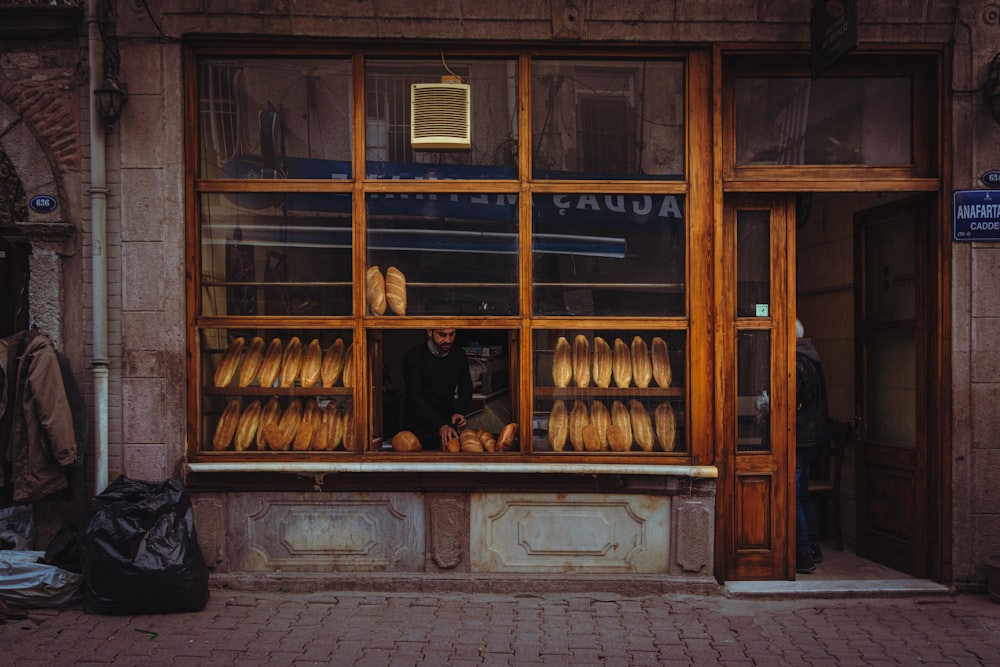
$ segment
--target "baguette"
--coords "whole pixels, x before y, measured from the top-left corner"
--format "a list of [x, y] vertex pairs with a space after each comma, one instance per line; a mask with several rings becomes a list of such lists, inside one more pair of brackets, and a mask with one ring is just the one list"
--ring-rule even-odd
[[302, 364], [303, 350], [301, 341], [298, 336], [293, 336], [285, 349], [282, 361], [279, 384], [280, 387], [285, 388], [292, 387], [299, 376]]
[[477, 433], [483, 446], [483, 450], [486, 452], [495, 452], [497, 448], [497, 441], [493, 434], [483, 429], [479, 429]]
[[552, 371], [554, 385], [557, 387], [568, 387], [572, 379], [573, 369], [571, 357], [571, 349], [568, 341], [565, 337], [560, 336], [555, 345], [553, 354]]
[[232, 442], [235, 434], [240, 416], [241, 403], [239, 398], [230, 401], [220, 417], [213, 439], [213, 451], [219, 451], [227, 449]]
[[236, 451], [245, 451], [254, 443], [256, 434], [259, 428], [259, 423], [261, 412], [261, 404], [260, 400], [254, 400], [250, 404], [244, 411], [240, 417], [235, 434], [235, 447]]
[[644, 340], [639, 336], [634, 336], [631, 347], [631, 355], [633, 379], [637, 387], [642, 388], [648, 388], [652, 377], [652, 368], [648, 348]]
[[301, 371], [301, 387], [312, 387], [316, 385], [319, 380], [320, 376], [323, 353], [318, 339], [312, 339], [303, 355]]
[[331, 403], [326, 409], [326, 412], [331, 415], [332, 424], [328, 442], [326, 449], [330, 451], [338, 449], [343, 443], [345, 422], [344, 424], [343, 414], [339, 413], [335, 403]]
[[356, 425], [353, 404], [345, 410], [343, 417], [343, 445], [345, 450], [360, 453], [363, 448], [359, 447], [359, 443], [357, 438], [355, 429]]
[[665, 340], [658, 336], [653, 338], [651, 345], [652, 374], [658, 386], [662, 388], [670, 387], [672, 379], [672, 371], [669, 356], [669, 348]]
[[591, 373], [590, 346], [588, 339], [582, 334], [577, 334], [574, 339], [572, 350], [572, 364], [575, 383], [577, 387], [586, 387], [590, 385]]
[[496, 451], [507, 451], [513, 449], [514, 442], [518, 431], [518, 423], [508, 423], [503, 428], [497, 438], [497, 442]]
[[281, 409], [279, 401], [276, 397], [272, 397], [264, 407], [261, 412], [256, 435], [256, 450], [263, 451], [269, 447], [267, 442], [266, 431], [274, 427], [280, 418], [281, 414]]
[[225, 387], [229, 385], [239, 364], [245, 341], [244, 337], [236, 337], [229, 345], [227, 349], [223, 355], [215, 372], [214, 379], [214, 383], [215, 387]]
[[[612, 424], [617, 430], [621, 448], [615, 451], [627, 451], [631, 448], [633, 441], [633, 436], [631, 420], [629, 411], [621, 401], [616, 400], [612, 403], [611, 412], [611, 420]], [[612, 439], [611, 429], [609, 426], [609, 445], [614, 449], [616, 448]]]
[[676, 433], [676, 417], [671, 404], [668, 400], [659, 404], [654, 411], [654, 418], [656, 433], [660, 443], [661, 447], [664, 451], [674, 451], [675, 447]]
[[385, 314], [386, 306], [385, 280], [378, 266], [371, 266], [366, 273], [366, 290], [367, 300], [372, 313], [379, 316]]
[[304, 410], [292, 444], [293, 451], [306, 451], [310, 449], [315, 431], [321, 418], [321, 415], [317, 404], [315, 400], [308, 400], [305, 404]]
[[268, 429], [265, 434], [268, 442], [268, 446], [273, 450], [283, 451], [288, 450], [294, 439], [302, 419], [302, 399], [294, 399], [282, 415], [279, 420]]
[[406, 284], [406, 279], [403, 273], [393, 266], [391, 266], [386, 270], [385, 281], [385, 293], [387, 302], [389, 307], [394, 314], [405, 317], [407, 305]]
[[343, 367], [344, 361], [344, 343], [343, 339], [338, 337], [327, 351], [324, 356], [321, 366], [321, 376], [323, 387], [331, 387], [335, 386]]
[[592, 400], [590, 410], [590, 423], [594, 427], [597, 438], [600, 445], [599, 450], [607, 450], [609, 445], [608, 438], [608, 428], [611, 422], [609, 413], [607, 408], [601, 400]]
[[345, 388], [352, 388], [354, 384], [354, 364], [353, 343], [347, 347], [344, 353], [344, 359], [342, 371], [342, 383]]
[[569, 437], [571, 445], [575, 451], [584, 451], [585, 447], [583, 431], [585, 427], [589, 425], [589, 414], [585, 403], [581, 400], [576, 400], [573, 408], [569, 416]]
[[632, 378], [632, 372], [631, 353], [629, 347], [619, 338], [616, 337], [613, 350], [613, 374], [615, 385], [620, 388], [626, 388], [630, 386]]
[[596, 335], [593, 342], [592, 372], [592, 376], [596, 386], [602, 388], [606, 388], [610, 386], [612, 373], [612, 359], [611, 348], [604, 338]]
[[264, 339], [258, 336], [252, 339], [249, 347], [240, 367], [238, 382], [239, 387], [249, 387], [255, 379], [263, 361], [264, 343]]
[[650, 417], [647, 411], [640, 401], [634, 399], [630, 401], [630, 413], [634, 439], [642, 450], [646, 452], [652, 451], [654, 443], [654, 434]]
[[272, 339], [265, 354], [259, 371], [258, 382], [261, 387], [273, 387], [276, 380], [279, 374], [282, 362], [284, 346], [281, 340], [277, 337]]
[[568, 414], [563, 399], [555, 400], [549, 417], [548, 428], [548, 439], [554, 451], [563, 451], [568, 433]]
[[318, 422], [313, 434], [309, 449], [316, 451], [323, 451], [329, 448], [331, 432], [334, 427], [334, 423], [338, 418], [335, 407], [331, 404], [326, 408], [321, 410]]
[[591, 423], [584, 426], [582, 435], [583, 439], [584, 450], [589, 451], [600, 451], [602, 447], [595, 428]]
[[619, 452], [629, 451], [630, 445], [626, 440], [620, 427], [613, 423], [608, 426], [608, 439], [609, 447], [612, 451]]

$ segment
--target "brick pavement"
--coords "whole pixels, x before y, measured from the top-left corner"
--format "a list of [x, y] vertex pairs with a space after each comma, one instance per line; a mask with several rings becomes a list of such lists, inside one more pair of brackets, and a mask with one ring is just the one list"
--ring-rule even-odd
[[120, 665], [149, 667], [218, 665], [298, 667], [329, 664], [374, 667], [413, 665], [486, 666], [697, 665], [1000, 665], [1000, 606], [984, 595], [967, 594], [885, 598], [793, 599], [732, 598], [724, 595], [656, 595], [636, 597], [606, 593], [532, 594], [459, 594], [331, 592], [314, 593], [236, 592], [215, 589], [205, 610], [198, 613], [127, 616], [88, 615], [79, 607], [31, 610], [27, 619], [0, 623], [1, 663], [26, 667]]

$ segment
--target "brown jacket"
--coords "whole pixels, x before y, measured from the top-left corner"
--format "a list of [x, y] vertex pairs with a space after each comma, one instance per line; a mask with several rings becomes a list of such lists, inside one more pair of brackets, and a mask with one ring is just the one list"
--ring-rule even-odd
[[71, 410], [64, 386], [56, 351], [49, 336], [39, 332], [23, 332], [0, 341], [0, 423], [10, 428], [5, 450], [4, 459], [11, 464], [11, 479], [0, 483], [13, 483], [13, 501], [26, 502], [39, 499], [66, 488], [68, 483], [63, 467], [76, 463], [78, 455]]

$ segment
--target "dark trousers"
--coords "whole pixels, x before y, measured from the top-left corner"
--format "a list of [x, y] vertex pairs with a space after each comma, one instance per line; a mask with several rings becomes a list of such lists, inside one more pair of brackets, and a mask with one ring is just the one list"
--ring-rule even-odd
[[811, 546], [819, 543], [818, 523], [816, 510], [812, 497], [809, 492], [809, 471], [818, 457], [820, 452], [819, 447], [802, 447], [796, 449], [796, 548], [797, 554], [804, 554], [811, 553]]

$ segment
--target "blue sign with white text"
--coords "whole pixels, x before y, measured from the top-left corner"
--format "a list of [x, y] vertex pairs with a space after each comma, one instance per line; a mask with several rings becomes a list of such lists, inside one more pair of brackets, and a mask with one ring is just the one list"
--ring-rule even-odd
[[953, 238], [957, 241], [1000, 241], [1000, 192], [993, 190], [962, 190], [953, 192]]

